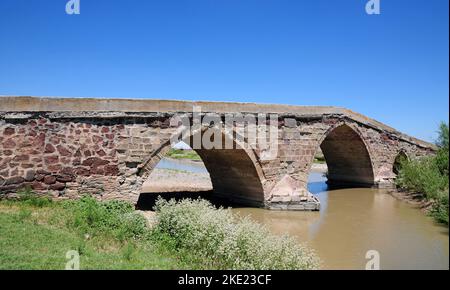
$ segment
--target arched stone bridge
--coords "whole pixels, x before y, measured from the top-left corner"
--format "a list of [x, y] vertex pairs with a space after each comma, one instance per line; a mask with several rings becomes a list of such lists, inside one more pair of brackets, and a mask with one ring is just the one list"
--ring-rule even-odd
[[234, 140], [234, 149], [197, 149], [210, 175], [215, 194], [250, 205], [284, 209], [316, 209], [311, 196], [307, 191], [307, 179], [315, 154], [320, 146], [328, 165], [328, 178], [330, 182], [384, 187], [391, 186], [395, 177], [395, 159], [400, 155], [415, 158], [433, 153], [435, 149], [433, 145], [401, 133], [381, 123], [346, 109], [333, 107], [310, 107], [279, 105], [265, 105], [246, 103], [198, 102], [155, 100], [97, 99], [16, 97], [0, 97], [0, 195], [9, 196], [25, 186], [30, 186], [37, 192], [50, 192], [59, 196], [72, 198], [85, 193], [92, 193], [102, 199], [121, 199], [137, 202], [143, 182], [160, 159], [170, 148], [169, 138], [176, 131], [178, 124], [170, 121], [173, 116], [181, 113], [192, 117], [193, 106], [201, 106], [203, 113], [216, 113], [223, 116], [229, 113], [241, 112], [251, 114], [277, 114], [276, 125], [277, 129], [278, 153], [273, 159], [263, 159], [264, 149], [242, 146], [245, 140]]

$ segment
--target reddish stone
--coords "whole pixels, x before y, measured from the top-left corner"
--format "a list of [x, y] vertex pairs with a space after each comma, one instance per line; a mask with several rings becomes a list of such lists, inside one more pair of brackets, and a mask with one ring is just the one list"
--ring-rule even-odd
[[107, 134], [105, 135], [107, 139], [111, 140], [114, 139], [114, 134]]
[[91, 152], [89, 150], [85, 150], [84, 152], [84, 156], [86, 157], [90, 157], [91, 156]]
[[45, 133], [40, 133], [39, 135], [34, 138], [33, 145], [35, 147], [43, 147], [45, 143]]
[[109, 161], [101, 159], [102, 158], [94, 157], [90, 157], [82, 162], [82, 165], [86, 166], [97, 167], [108, 164], [109, 162]]
[[21, 168], [27, 169], [28, 168], [32, 168], [35, 166], [33, 164], [25, 163], [26, 164], [21, 164]]
[[51, 153], [55, 152], [56, 149], [55, 148], [52, 144], [46, 144], [44, 153]]
[[96, 152], [99, 156], [103, 156], [102, 157], [106, 155], [105, 151], [101, 149]]
[[4, 150], [3, 153], [3, 155], [8, 156], [12, 155], [13, 153], [13, 151], [11, 150]]
[[104, 175], [104, 169], [101, 167], [91, 167], [90, 172], [90, 174], [95, 175]]
[[108, 133], [109, 132], [109, 128], [107, 127], [102, 127], [101, 132], [104, 133]]
[[75, 134], [78, 135], [82, 134], [81, 133], [81, 130], [75, 130]]
[[59, 159], [59, 157], [55, 155], [51, 156], [45, 156], [44, 159], [45, 163], [48, 164], [54, 164], [58, 163]]
[[43, 181], [43, 180], [45, 176], [40, 174], [36, 174], [35, 177], [36, 180], [39, 181]]
[[[16, 168], [12, 170], [10, 174], [12, 176], [17, 176], [18, 174], [18, 169]], [[14, 167], [13, 165], [12, 167]]]
[[89, 176], [90, 174], [89, 170], [85, 168], [81, 167], [79, 167], [75, 169], [75, 173], [80, 176]]
[[74, 157], [81, 157], [82, 155], [80, 150], [79, 149], [75, 151], [77, 152], [75, 152]]
[[44, 175], [48, 175], [51, 173], [45, 170], [40, 169], [36, 171], [38, 175], [39, 174]]
[[99, 143], [103, 141], [103, 138], [99, 136], [95, 135], [93, 136], [92, 137], [92, 141], [95, 143]]
[[54, 172], [59, 172], [62, 168], [63, 167], [59, 164], [54, 164], [52, 165], [48, 165], [47, 168], [49, 171]]
[[18, 134], [19, 134], [23, 135], [25, 132], [25, 128], [20, 128], [18, 132]]
[[43, 118], [40, 118], [38, 121], [39, 124], [43, 124], [47, 123], [47, 120]]
[[1, 163], [0, 161], [0, 170], [1, 170], [5, 169], [9, 167], [9, 162], [13, 159], [10, 157], [6, 157], [6, 159], [5, 157]]
[[55, 136], [51, 136], [49, 140], [52, 144], [56, 145], [60, 143], [60, 138], [59, 138]]
[[62, 182], [71, 182], [73, 180], [72, 176], [68, 175], [58, 175], [56, 178], [57, 181]]
[[2, 193], [13, 192], [17, 192], [17, 190], [24, 186], [21, 184], [14, 184], [8, 185], [5, 183], [4, 185], [0, 187], [0, 189]]
[[61, 145], [59, 145], [58, 144], [57, 149], [61, 156], [71, 156], [72, 154], [67, 148]]
[[13, 160], [16, 162], [27, 161], [29, 160], [29, 155], [18, 155], [16, 156], [15, 156]]
[[49, 186], [49, 189], [52, 190], [57, 190], [59, 191], [65, 189], [66, 185], [63, 183], [58, 183], [60, 182], [53, 184]]
[[81, 165], [81, 159], [79, 158], [75, 158], [72, 163], [73, 166], [76, 166]]
[[30, 155], [41, 155], [41, 151], [40, 151], [33, 149], [29, 149], [24, 152]]
[[37, 125], [36, 121], [32, 120], [28, 120], [28, 125], [32, 127], [38, 126]]
[[34, 164], [42, 162], [42, 158], [40, 157], [34, 157], [36, 158], [32, 158], [31, 160]]
[[56, 177], [52, 175], [47, 175], [49, 176], [45, 176], [44, 179], [44, 183], [47, 184], [54, 184], [56, 181]]
[[48, 187], [44, 184], [40, 182], [36, 181], [32, 183], [31, 182], [31, 186], [33, 190], [46, 190], [47, 188]]
[[16, 177], [12, 177], [8, 179], [6, 179], [5, 184], [6, 185], [16, 184], [20, 184], [20, 183], [24, 182], [24, 178], [23, 177], [15, 176]]
[[30, 130], [27, 135], [28, 136], [34, 137], [37, 136], [37, 132], [33, 130]]
[[7, 170], [2, 170], [4, 171], [0, 171], [0, 176], [5, 177], [9, 177], [9, 171]]
[[117, 165], [105, 165], [104, 168], [104, 174], [107, 175], [115, 176], [119, 174], [119, 169]]
[[62, 174], [71, 175], [73, 175], [74, 171], [73, 168], [69, 167], [64, 167], [61, 171]]
[[6, 128], [5, 127], [3, 134], [7, 136], [15, 134], [15, 129], [10, 127]]
[[7, 140], [3, 142], [3, 148], [6, 149], [10, 149], [15, 148], [16, 144], [16, 142], [15, 142], [11, 139], [7, 139]]

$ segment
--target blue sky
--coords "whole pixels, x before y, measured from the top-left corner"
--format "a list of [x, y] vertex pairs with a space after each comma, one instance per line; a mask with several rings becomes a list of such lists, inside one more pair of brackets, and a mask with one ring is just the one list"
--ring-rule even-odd
[[65, 8], [66, 0], [0, 0], [0, 95], [17, 95], [140, 98], [230, 101], [291, 104], [298, 105], [329, 105], [346, 107], [369, 116], [414, 136], [433, 141], [438, 123], [449, 118], [449, 77], [448, 0], [381, 0], [381, 15], [368, 15], [364, 12], [367, 0], [173, 0], [148, 1], [81, 0], [81, 15], [66, 15]]

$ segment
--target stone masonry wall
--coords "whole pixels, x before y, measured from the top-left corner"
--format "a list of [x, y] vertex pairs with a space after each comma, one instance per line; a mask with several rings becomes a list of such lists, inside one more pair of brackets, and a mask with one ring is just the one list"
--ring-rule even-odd
[[[99, 116], [95, 112], [86, 113], [86, 117], [56, 117], [45, 112], [23, 115], [17, 114], [0, 116], [0, 196], [14, 195], [21, 187], [29, 186], [37, 192], [50, 193], [58, 197], [75, 198], [84, 193], [90, 193], [102, 199], [121, 199], [137, 202], [143, 180], [168, 149], [168, 140], [176, 128], [170, 121], [171, 114], [156, 113], [143, 116], [138, 115], [117, 117]], [[410, 159], [433, 153], [433, 148], [425, 148], [403, 139], [394, 134], [360, 123], [341, 115], [323, 115], [311, 117], [285, 115], [278, 119], [278, 154], [273, 160], [264, 160], [260, 157], [265, 151], [261, 148], [236, 152], [202, 152], [206, 166], [212, 173], [216, 168], [217, 174], [212, 175], [213, 183], [218, 191], [238, 191], [236, 184], [240, 184], [240, 188], [247, 186], [253, 200], [258, 200], [258, 193], [266, 205], [295, 202], [307, 198], [307, 180], [314, 156], [320, 145], [333, 130], [344, 124], [356, 132], [365, 146], [364, 150], [348, 150], [346, 158], [363, 158], [351, 152], [363, 152], [367, 151], [373, 171], [373, 185], [385, 186], [391, 184], [395, 176], [392, 169], [395, 158], [402, 150]], [[235, 172], [226, 178], [220, 179], [227, 167]], [[245, 199], [245, 192], [241, 190], [237, 197]]]

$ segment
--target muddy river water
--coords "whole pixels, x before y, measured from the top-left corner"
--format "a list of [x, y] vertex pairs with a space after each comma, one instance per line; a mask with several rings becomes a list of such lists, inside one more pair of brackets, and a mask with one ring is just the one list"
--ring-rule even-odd
[[316, 250], [323, 262], [323, 269], [364, 269], [367, 263], [366, 252], [370, 250], [377, 250], [380, 256], [380, 269], [449, 269], [449, 235], [448, 228], [435, 224], [432, 219], [428, 217], [418, 209], [402, 201], [396, 199], [382, 190], [362, 188], [327, 190], [326, 180], [321, 173], [312, 173], [310, 177], [309, 189], [321, 200], [321, 212], [272, 211], [253, 208], [236, 208], [232, 211], [245, 215], [249, 215], [255, 220], [266, 225], [273, 232], [278, 234], [287, 233], [306, 243]]
[[433, 220], [418, 209], [403, 201], [398, 200], [382, 190], [377, 189], [359, 188], [329, 190], [322, 174], [313, 172], [310, 176], [309, 185], [309, 190], [321, 200], [321, 212], [274, 211], [256, 208], [232, 208], [233, 212], [243, 215], [249, 215], [255, 220], [267, 226], [273, 233], [280, 234], [286, 233], [307, 244], [314, 249], [323, 262], [322, 269], [364, 269], [367, 262], [366, 252], [370, 250], [377, 250], [380, 256], [380, 269], [449, 269], [449, 228], [435, 224]]

